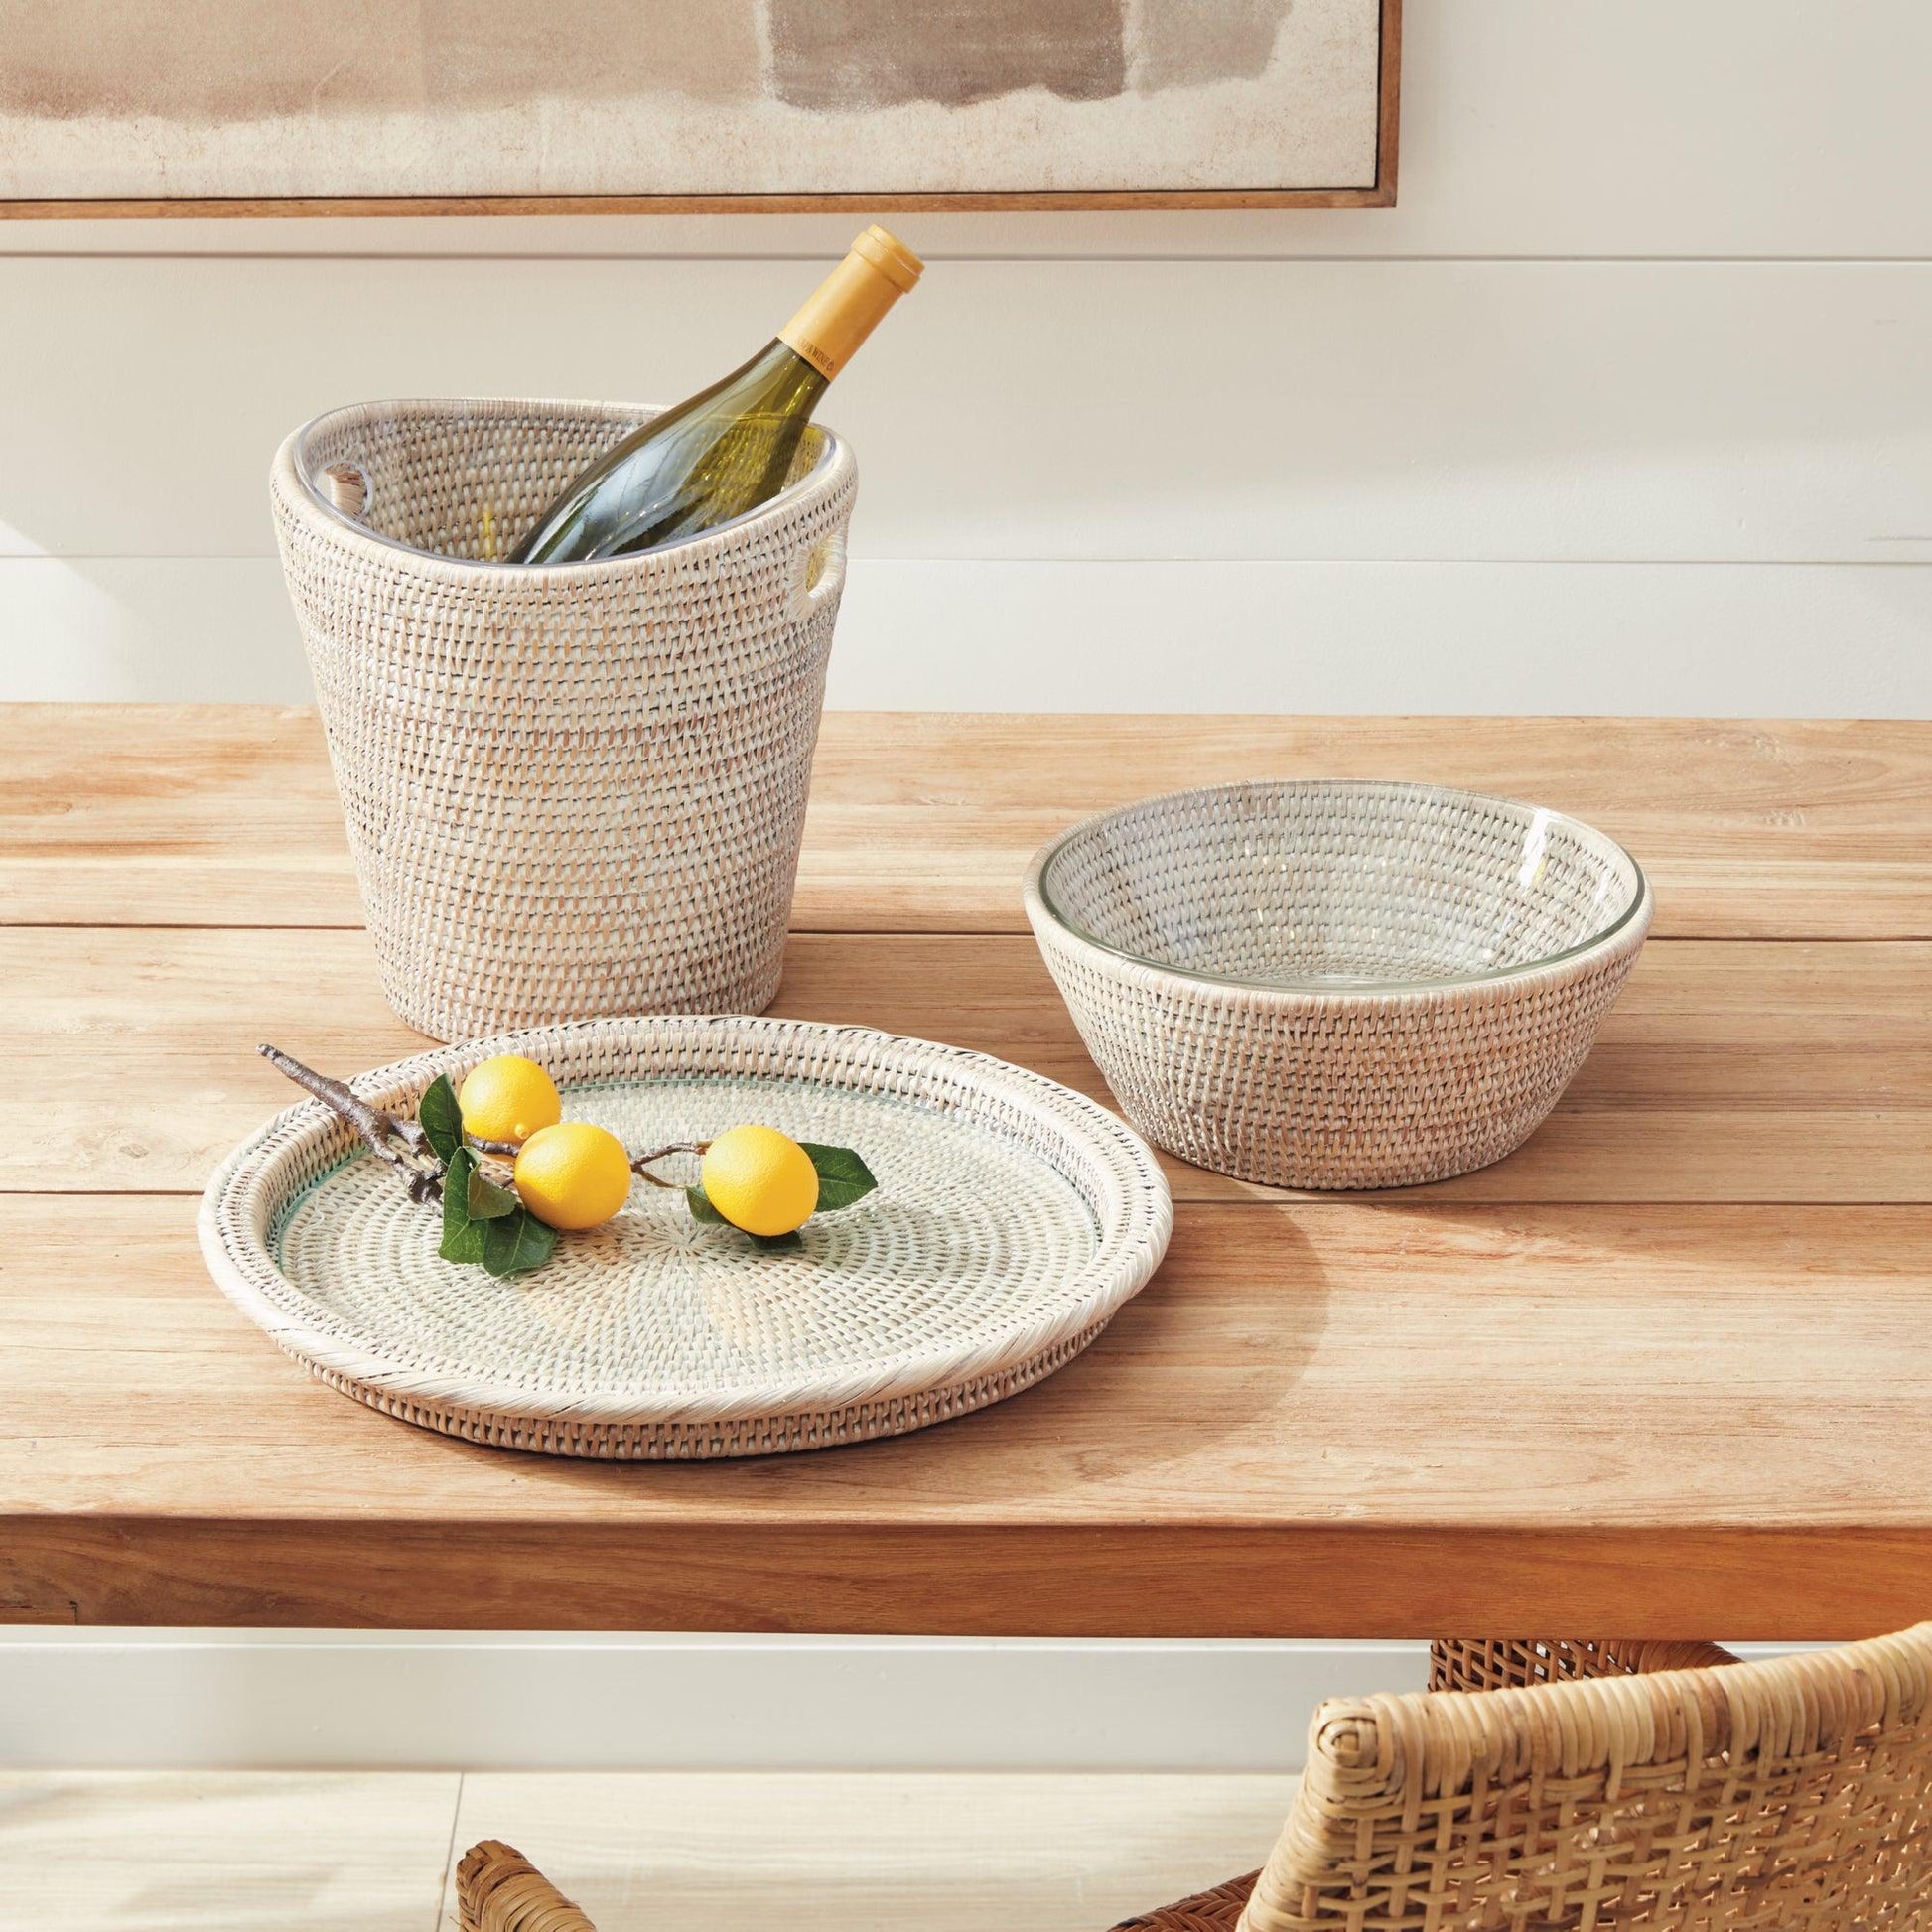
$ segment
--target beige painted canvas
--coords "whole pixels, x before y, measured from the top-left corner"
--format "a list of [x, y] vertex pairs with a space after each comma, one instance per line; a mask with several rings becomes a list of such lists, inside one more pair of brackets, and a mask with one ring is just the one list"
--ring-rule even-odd
[[560, 0], [515, 6], [477, 0], [0, 0], [0, 197], [20, 201], [95, 198], [1079, 195], [1377, 188], [1384, 0]]

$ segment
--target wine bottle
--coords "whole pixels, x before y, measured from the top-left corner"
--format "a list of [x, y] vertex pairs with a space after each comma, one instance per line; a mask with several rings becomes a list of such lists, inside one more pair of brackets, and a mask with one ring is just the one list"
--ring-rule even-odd
[[851, 250], [767, 346], [724, 379], [645, 423], [573, 481], [509, 555], [508, 563], [545, 565], [630, 555], [684, 539], [755, 509], [783, 488], [806, 425], [829, 384], [900, 294], [910, 291], [923, 271], [920, 259], [884, 228], [874, 224], [856, 239]]

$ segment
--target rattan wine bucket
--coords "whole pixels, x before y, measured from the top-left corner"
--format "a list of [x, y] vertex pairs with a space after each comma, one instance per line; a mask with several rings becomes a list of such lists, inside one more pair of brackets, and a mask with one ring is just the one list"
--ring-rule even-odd
[[273, 463], [272, 498], [284, 568], [310, 660], [384, 991], [402, 1018], [441, 1039], [605, 1013], [760, 1011], [777, 986], [857, 479], [851, 452], [827, 429], [808, 428], [788, 488], [758, 511], [689, 541], [635, 557], [545, 569], [491, 564], [575, 474], [653, 412], [643, 405], [429, 399], [337, 409], [292, 434]]
[[1027, 910], [1043, 955], [1088, 1048], [1130, 1118], [1154, 1141], [1191, 1163], [1252, 1181], [1307, 1189], [1355, 1189], [1424, 1183], [1468, 1172], [1507, 1156], [1539, 1126], [1583, 1062], [1640, 950], [1652, 917], [1652, 894], [1636, 861], [1602, 833], [1554, 811], [1450, 788], [1402, 783], [1282, 781], [1231, 785], [1148, 799], [1080, 823], [1036, 856], [1026, 886]]

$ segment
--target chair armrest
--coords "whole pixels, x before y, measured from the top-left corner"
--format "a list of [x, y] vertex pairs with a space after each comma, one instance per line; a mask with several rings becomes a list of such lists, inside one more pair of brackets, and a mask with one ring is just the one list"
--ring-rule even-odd
[[596, 1932], [592, 1922], [515, 1850], [496, 1841], [483, 1841], [467, 1852], [457, 1870], [457, 1892], [462, 1932]]
[[1727, 1666], [1740, 1661], [1731, 1653], [1711, 1642], [1649, 1639], [1553, 1639], [1490, 1640], [1443, 1638], [1431, 1643], [1430, 1691], [1477, 1691], [1524, 1687], [1579, 1678], [1633, 1675], [1664, 1671]]

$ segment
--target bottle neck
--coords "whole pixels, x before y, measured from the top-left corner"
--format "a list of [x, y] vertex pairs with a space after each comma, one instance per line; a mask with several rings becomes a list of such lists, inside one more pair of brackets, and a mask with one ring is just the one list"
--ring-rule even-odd
[[841, 262], [780, 331], [777, 339], [815, 368], [828, 382], [836, 376], [897, 300], [902, 290], [856, 249]]
[[775, 338], [720, 388], [736, 392], [750, 377], [758, 391], [758, 410], [764, 415], [808, 418], [829, 385], [826, 375], [781, 338]]

